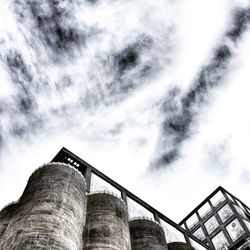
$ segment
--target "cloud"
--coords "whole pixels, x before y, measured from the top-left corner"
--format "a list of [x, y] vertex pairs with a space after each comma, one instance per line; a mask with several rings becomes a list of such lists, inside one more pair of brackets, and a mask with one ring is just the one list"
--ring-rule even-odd
[[207, 170], [205, 171], [210, 171], [214, 173], [215, 176], [219, 176], [223, 178], [225, 178], [230, 175], [230, 159], [231, 161], [230, 143], [228, 139], [221, 142], [217, 142], [216, 144], [206, 145], [204, 147], [204, 158], [202, 161], [201, 168], [205, 168]]
[[242, 184], [246, 184], [249, 183], [250, 179], [250, 171], [246, 169], [244, 169], [241, 174], [240, 176], [240, 180], [244, 183]]
[[246, 30], [249, 25], [250, 17], [250, 9], [248, 8], [245, 9], [241, 8], [242, 9], [238, 9], [234, 10], [234, 17], [231, 24], [232, 27], [231, 28], [226, 35], [228, 37], [234, 41], [235, 42], [239, 39], [242, 33]]
[[[15, 199], [22, 190], [29, 175], [40, 164], [51, 159], [61, 147], [65, 146], [126, 187], [146, 200], [163, 209], [172, 208], [178, 204], [179, 214], [173, 209], [172, 216], [181, 216], [181, 199], [191, 206], [195, 200], [187, 201], [187, 193], [192, 191], [199, 196], [190, 183], [198, 182], [203, 188], [202, 195], [219, 183], [217, 177], [223, 175], [225, 170], [219, 170], [220, 165], [226, 166], [230, 154], [230, 175], [226, 177], [227, 182], [234, 173], [239, 176], [235, 167], [242, 157], [247, 161], [246, 153], [236, 151], [244, 137], [232, 136], [230, 140], [226, 141], [230, 133], [237, 134], [244, 115], [237, 117], [246, 106], [241, 99], [230, 96], [230, 101], [224, 99], [228, 94], [225, 86], [233, 87], [231, 72], [244, 65], [239, 61], [240, 48], [246, 52], [247, 46], [242, 46], [249, 20], [249, 15], [245, 5], [240, 2], [191, 0], [190, 2], [160, 0], [156, 2], [150, 0], [142, 1], [37, 1], [15, 0], [1, 5], [3, 11], [0, 17], [0, 75], [2, 79], [0, 97], [0, 141], [1, 145], [0, 156], [1, 167], [0, 190], [9, 190], [2, 194], [1, 206]], [[212, 161], [217, 161], [218, 171], [209, 174], [211, 181], [201, 182]], [[239, 122], [234, 121], [226, 114], [224, 105], [230, 107]], [[240, 97], [246, 92], [246, 85], [241, 85]], [[216, 120], [210, 112], [219, 114], [224, 118]], [[163, 194], [171, 202], [161, 203]], [[180, 183], [186, 186], [186, 190], [178, 189]], [[238, 93], [239, 89], [233, 89], [232, 93]], [[232, 99], [235, 105], [228, 105]], [[220, 154], [226, 154], [220, 160]], [[247, 125], [242, 131], [247, 131]], [[16, 185], [10, 183], [10, 178]]]
[[66, 4], [62, 2], [56, 1], [45, 1], [41, 2], [37, 1], [15, 0], [15, 9], [20, 21], [24, 24], [26, 28], [32, 29], [33, 35], [38, 37], [35, 38], [39, 40], [40, 46], [44, 44], [47, 48], [45, 49], [50, 49], [53, 54], [52, 55], [58, 60], [63, 58], [59, 58], [66, 53], [70, 55], [71, 51], [77, 47], [84, 45], [86, 39], [89, 34], [90, 30], [83, 26], [80, 28], [78, 24], [74, 18], [74, 10], [77, 6], [77, 2], [70, 2]]
[[[236, 9], [233, 14], [232, 21], [233, 24], [226, 33], [217, 47], [213, 52], [213, 56], [207, 64], [202, 66], [200, 71], [195, 78], [195, 79], [187, 92], [180, 95], [179, 105], [175, 105], [176, 109], [164, 110], [165, 120], [162, 127], [162, 132], [159, 139], [161, 148], [163, 148], [164, 153], [158, 156], [155, 163], [152, 161], [152, 167], [157, 167], [157, 168], [166, 166], [174, 161], [178, 159], [178, 150], [179, 152], [183, 141], [187, 140], [190, 135], [195, 131], [192, 127], [194, 120], [195, 120], [201, 106], [205, 104], [209, 101], [209, 95], [212, 89], [224, 84], [223, 78], [227, 75], [229, 70], [228, 68], [230, 61], [234, 58], [233, 55], [235, 49], [236, 43], [245, 32], [250, 20], [248, 17], [250, 11], [247, 7], [246, 9]], [[166, 98], [172, 97], [168, 95]], [[171, 100], [167, 100], [167, 102], [171, 102]], [[165, 137], [167, 139], [161, 139]]]

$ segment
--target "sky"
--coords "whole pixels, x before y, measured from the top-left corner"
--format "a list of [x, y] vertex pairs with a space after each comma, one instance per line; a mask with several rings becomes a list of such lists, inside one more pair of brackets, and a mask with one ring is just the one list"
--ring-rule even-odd
[[113, 179], [176, 222], [180, 221], [209, 194], [220, 185], [250, 205], [250, 165], [249, 149], [250, 145], [250, 85], [250, 2], [246, 0], [136, 0], [73, 0], [69, 1], [57, 0], [8, 0], [0, 3], [0, 176], [0, 208], [20, 197], [30, 175], [39, 166], [50, 161], [63, 146], [71, 151]]

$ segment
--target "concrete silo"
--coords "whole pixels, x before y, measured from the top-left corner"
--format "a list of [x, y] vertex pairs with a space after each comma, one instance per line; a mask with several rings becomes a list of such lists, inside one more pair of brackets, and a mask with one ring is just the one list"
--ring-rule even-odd
[[0, 245], [0, 249], [8, 250], [19, 249], [44, 249], [67, 250], [82, 250], [83, 246], [82, 235], [86, 217], [86, 187], [84, 178], [77, 170], [63, 163], [52, 163], [43, 166], [34, 172], [29, 179], [28, 183], [14, 211], [6, 229], [2, 237], [2, 241]]
[[168, 249], [171, 250], [196, 250], [192, 247], [191, 247], [187, 244], [183, 242], [170, 242], [172, 243], [168, 243]]
[[140, 218], [132, 220], [129, 223], [132, 250], [167, 250], [167, 246], [163, 229], [162, 228], [157, 222], [144, 218]]
[[0, 245], [2, 241], [9, 223], [12, 218], [13, 214], [15, 211], [18, 205], [18, 203], [14, 202], [16, 203], [12, 203], [5, 207], [0, 211]]
[[119, 198], [111, 194], [107, 193], [93, 193], [88, 195], [87, 212], [87, 217], [85, 230], [84, 235], [84, 250], [97, 250], [101, 249], [124, 250], [131, 250], [128, 222], [128, 216], [127, 207], [123, 201]]

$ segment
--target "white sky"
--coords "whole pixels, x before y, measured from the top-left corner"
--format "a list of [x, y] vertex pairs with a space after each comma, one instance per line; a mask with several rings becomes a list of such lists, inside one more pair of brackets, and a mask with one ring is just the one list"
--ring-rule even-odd
[[[0, 123], [1, 142], [0, 149], [0, 207], [19, 198], [32, 171], [44, 163], [49, 162], [63, 145], [77, 155], [119, 183], [173, 220], [178, 222], [219, 185], [224, 187], [250, 205], [250, 198], [246, 190], [250, 190], [250, 169], [249, 164], [250, 132], [249, 99], [250, 63], [249, 1], [245, 0], [176, 0], [103, 1], [74, 1], [73, 5], [61, 0], [60, 6], [49, 6], [46, 0], [31, 7], [23, 0], [0, 3], [1, 12], [0, 21]], [[245, 28], [234, 38], [228, 35], [237, 25], [243, 14], [248, 8], [248, 19]], [[169, 122], [173, 121], [179, 124], [186, 121], [183, 117], [189, 113], [192, 121], [186, 124], [187, 128], [186, 132], [177, 130], [171, 133]], [[230, 50], [230, 56], [222, 60], [214, 55], [224, 45]], [[205, 69], [206, 74], [206, 87], [197, 88], [199, 77]], [[184, 101], [193, 90], [198, 97], [185, 106]], [[170, 163], [163, 157], [174, 151], [178, 152]], [[240, 17], [235, 21], [235, 11], [242, 9]], [[56, 16], [55, 8], [61, 12]]]

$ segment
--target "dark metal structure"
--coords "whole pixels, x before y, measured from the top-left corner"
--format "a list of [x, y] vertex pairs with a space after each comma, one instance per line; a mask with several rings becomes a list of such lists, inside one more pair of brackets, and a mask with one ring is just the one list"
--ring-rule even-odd
[[61, 162], [69, 164], [79, 170], [85, 178], [87, 186], [87, 193], [100, 192], [105, 192], [112, 193], [119, 197], [124, 201], [128, 208], [129, 219], [132, 220], [139, 217], [143, 217], [148, 218], [160, 224], [164, 230], [165, 235], [167, 243], [176, 242], [181, 242], [186, 243], [190, 246], [194, 247], [196, 250], [200, 250], [211, 249], [210, 245], [208, 245], [204, 242], [200, 241], [197, 237], [187, 233], [186, 230], [155, 209], [139, 198], [117, 183], [108, 177], [74, 154], [65, 148], [62, 148], [58, 153], [53, 159], [52, 162]]
[[219, 187], [213, 192], [190, 213], [178, 224], [187, 231], [188, 235], [192, 235], [211, 248], [216, 250], [225, 249], [250, 249], [250, 211], [249, 207], [236, 197], [223, 188]]

